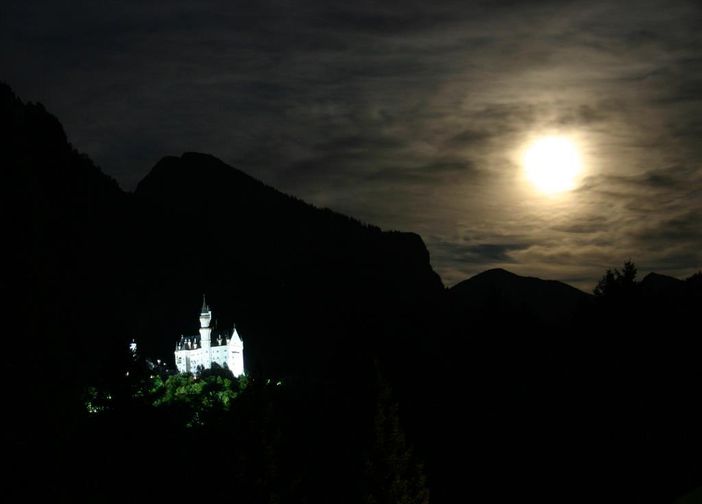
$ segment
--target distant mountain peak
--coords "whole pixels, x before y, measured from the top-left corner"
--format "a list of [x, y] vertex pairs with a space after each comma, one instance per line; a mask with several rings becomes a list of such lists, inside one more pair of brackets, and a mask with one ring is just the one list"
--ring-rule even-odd
[[195, 184], [196, 188], [199, 184], [223, 181], [253, 184], [256, 188], [268, 187], [261, 182], [240, 170], [227, 164], [213, 155], [196, 152], [186, 152], [179, 156], [170, 155], [162, 157], [154, 166], [150, 172], [138, 183], [135, 193], [147, 191], [153, 186], [166, 182], [170, 183], [187, 181], [188, 184]]
[[543, 279], [536, 277], [519, 275], [503, 268], [492, 268], [477, 274], [455, 285], [454, 288], [458, 287], [463, 284], [473, 281], [486, 281], [484, 280], [493, 281], [529, 282], [559, 285], [577, 292], [584, 295], [588, 296], [590, 295], [566, 283], [556, 280]]
[[521, 276], [502, 268], [494, 268], [487, 270], [476, 275], [471, 278], [479, 277], [477, 276], [486, 277], [495, 277], [518, 278], [528, 278], [526, 277], [521, 277]]
[[684, 289], [685, 283], [684, 281], [674, 277], [653, 272], [651, 272], [644, 277], [641, 282], [641, 288], [644, 294], [644, 295], [655, 296], [675, 294], [679, 293]]
[[664, 282], [670, 284], [678, 284], [684, 281], [668, 275], [659, 274], [659, 273], [652, 272], [643, 277], [642, 283], [651, 283], [653, 282], [660, 283]]
[[589, 302], [592, 296], [560, 281], [521, 276], [501, 268], [494, 268], [478, 274], [452, 287], [449, 291], [454, 303], [466, 309], [479, 310], [498, 304], [502, 310], [525, 310], [545, 322], [558, 323], [570, 319], [582, 304]]

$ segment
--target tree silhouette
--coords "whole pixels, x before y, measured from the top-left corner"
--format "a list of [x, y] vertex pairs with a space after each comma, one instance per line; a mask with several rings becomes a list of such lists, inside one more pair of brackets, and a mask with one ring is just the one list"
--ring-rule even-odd
[[635, 279], [638, 271], [633, 261], [629, 260], [624, 263], [624, 267], [621, 271], [617, 269], [608, 269], [592, 292], [600, 298], [607, 297], [621, 297], [635, 293], [638, 289], [639, 282]]
[[398, 404], [393, 401], [390, 386], [379, 376], [378, 388], [370, 452], [366, 465], [368, 488], [365, 500], [366, 504], [429, 504], [429, 496], [423, 466], [417, 459], [408, 443], [400, 422]]

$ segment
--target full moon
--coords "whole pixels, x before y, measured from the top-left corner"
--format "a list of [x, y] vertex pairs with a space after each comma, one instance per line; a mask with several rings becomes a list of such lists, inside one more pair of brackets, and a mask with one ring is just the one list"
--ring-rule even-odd
[[523, 166], [526, 177], [537, 189], [546, 194], [554, 194], [575, 189], [577, 176], [581, 170], [582, 166], [579, 152], [575, 144], [567, 138], [560, 136], [547, 136], [536, 140], [528, 146], [523, 158]]

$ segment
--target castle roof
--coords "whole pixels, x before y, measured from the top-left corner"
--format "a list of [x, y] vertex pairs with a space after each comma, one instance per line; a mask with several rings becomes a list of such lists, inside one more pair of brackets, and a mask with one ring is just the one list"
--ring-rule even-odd
[[[188, 350], [201, 348], [201, 334], [188, 336], [182, 335], [178, 341], [177, 348], [179, 350]], [[223, 330], [212, 334], [211, 337], [211, 347], [225, 346], [227, 344], [227, 340], [232, 338], [233, 331]], [[221, 338], [222, 343], [218, 345], [218, 339]]]

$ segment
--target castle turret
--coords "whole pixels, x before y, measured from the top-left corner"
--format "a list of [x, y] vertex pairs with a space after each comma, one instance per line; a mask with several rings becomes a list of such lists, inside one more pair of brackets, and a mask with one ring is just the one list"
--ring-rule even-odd
[[[210, 327], [212, 316], [211, 310], [207, 305], [204, 293], [203, 296], [203, 302], [199, 319], [201, 326], [199, 330], [201, 338], [200, 340], [202, 348], [204, 352], [209, 352], [211, 345], [211, 327]], [[209, 358], [205, 356], [206, 362], [209, 362]]]
[[228, 349], [227, 356], [227, 366], [237, 378], [245, 373], [244, 364], [244, 358], [243, 354], [244, 350], [244, 344], [238, 333], [236, 327], [234, 327], [230, 338], [227, 345]]

